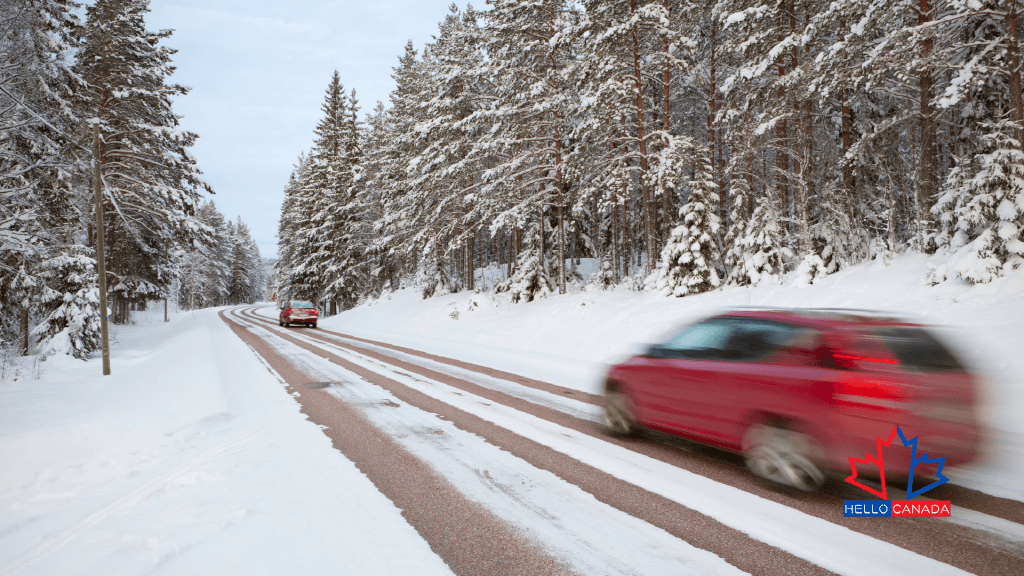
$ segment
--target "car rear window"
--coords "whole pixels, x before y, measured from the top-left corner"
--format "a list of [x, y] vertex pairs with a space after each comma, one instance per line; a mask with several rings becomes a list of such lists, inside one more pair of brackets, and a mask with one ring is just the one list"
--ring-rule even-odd
[[292, 308], [301, 308], [299, 309], [308, 308], [314, 308], [313, 303], [306, 301], [294, 301], [290, 304]]
[[886, 326], [872, 330], [903, 365], [927, 372], [964, 372], [965, 368], [952, 352], [927, 331], [919, 327], [911, 326]]

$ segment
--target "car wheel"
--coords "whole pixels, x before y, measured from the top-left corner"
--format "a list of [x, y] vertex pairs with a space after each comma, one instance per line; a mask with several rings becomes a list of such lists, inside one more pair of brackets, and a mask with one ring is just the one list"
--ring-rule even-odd
[[817, 445], [809, 435], [783, 427], [760, 423], [750, 427], [744, 435], [743, 442], [743, 453], [748, 469], [756, 475], [766, 479], [809, 492], [815, 491], [823, 485], [825, 478], [813, 460]]
[[317, 324], [315, 323], [310, 324], [311, 327], [315, 329], [316, 327], [317, 329]]
[[634, 434], [637, 430], [637, 426], [635, 418], [630, 407], [630, 403], [628, 398], [625, 394], [616, 391], [614, 392], [608, 392], [605, 397], [605, 421], [610, 432], [616, 435], [620, 435], [625, 436]]

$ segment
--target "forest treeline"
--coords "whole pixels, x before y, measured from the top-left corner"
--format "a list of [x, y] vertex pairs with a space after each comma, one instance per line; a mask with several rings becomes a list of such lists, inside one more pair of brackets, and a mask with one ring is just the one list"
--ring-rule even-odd
[[[171, 82], [173, 49], [160, 45], [172, 31], [150, 32], [144, 23], [150, 0], [97, 0], [86, 5], [70, 0], [0, 0], [0, 183], [0, 345], [18, 347], [21, 353], [62, 351], [84, 358], [98, 347], [100, 314], [95, 252], [94, 159], [99, 161], [110, 321], [129, 323], [132, 311], [144, 308], [147, 301], [179, 296], [183, 304], [202, 306], [263, 297], [251, 284], [263, 282], [259, 254], [243, 223], [226, 223], [212, 203], [201, 206], [204, 193], [212, 193], [189, 150], [199, 136], [181, 129], [171, 101], [188, 93], [189, 88]], [[93, 124], [99, 125], [98, 154], [94, 154]]]
[[[986, 283], [1021, 264], [1024, 169], [1019, 0], [719, 0], [715, 3], [662, 0], [489, 0], [483, 10], [451, 8], [432, 41], [418, 51], [410, 42], [398, 59], [391, 98], [361, 119], [356, 93], [345, 89], [336, 72], [328, 87], [312, 148], [300, 157], [286, 187], [279, 230], [279, 291], [290, 297], [314, 300], [331, 312], [400, 286], [418, 286], [425, 296], [483, 286], [475, 271], [492, 264], [502, 265], [505, 278], [493, 287], [518, 302], [566, 290], [567, 284], [626, 285], [682, 296], [730, 284], [774, 282], [795, 269], [807, 282], [865, 260], [910, 250], [951, 255], [928, 274], [934, 283], [955, 277]], [[581, 257], [598, 259], [598, 273], [582, 279], [575, 267]]]

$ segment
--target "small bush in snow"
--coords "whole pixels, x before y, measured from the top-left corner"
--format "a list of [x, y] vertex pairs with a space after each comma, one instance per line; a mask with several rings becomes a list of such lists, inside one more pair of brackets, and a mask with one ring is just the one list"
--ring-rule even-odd
[[825, 263], [819, 255], [811, 253], [805, 256], [794, 273], [793, 286], [801, 286], [813, 284], [817, 280], [824, 278], [828, 273]]

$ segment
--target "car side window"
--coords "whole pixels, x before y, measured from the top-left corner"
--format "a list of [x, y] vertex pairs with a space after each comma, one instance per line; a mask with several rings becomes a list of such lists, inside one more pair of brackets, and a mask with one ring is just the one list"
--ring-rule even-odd
[[724, 347], [723, 359], [743, 361], [752, 361], [766, 356], [777, 350], [790, 346], [804, 335], [807, 330], [801, 327], [768, 320], [754, 319], [744, 319], [734, 324], [734, 329]]
[[732, 323], [723, 319], [711, 319], [688, 327], [664, 344], [657, 347], [665, 357], [693, 359], [715, 359], [720, 357], [733, 331]]

